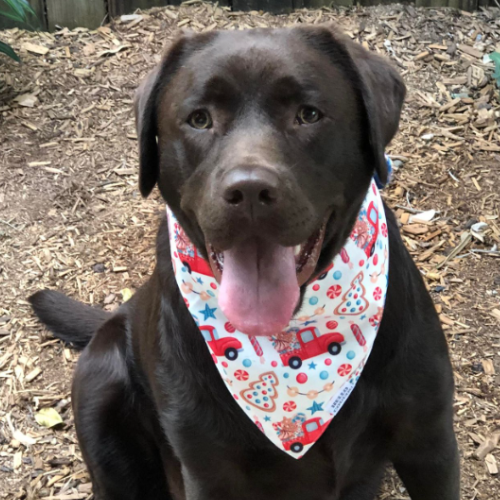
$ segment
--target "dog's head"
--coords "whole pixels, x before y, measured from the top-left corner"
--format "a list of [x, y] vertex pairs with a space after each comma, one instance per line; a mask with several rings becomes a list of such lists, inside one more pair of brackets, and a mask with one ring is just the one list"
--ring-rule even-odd
[[374, 172], [383, 180], [387, 177], [384, 149], [397, 130], [405, 89], [402, 80], [388, 62], [368, 52], [330, 27], [307, 26], [287, 29], [265, 29], [184, 35], [174, 42], [157, 68], [153, 70], [138, 90], [135, 103], [140, 155], [140, 191], [146, 197], [157, 183], [164, 198], [195, 245], [209, 261], [220, 286], [219, 303], [229, 320], [240, 330], [249, 334], [273, 334], [287, 324], [299, 301], [300, 288], [322, 270], [343, 245], [351, 230]]

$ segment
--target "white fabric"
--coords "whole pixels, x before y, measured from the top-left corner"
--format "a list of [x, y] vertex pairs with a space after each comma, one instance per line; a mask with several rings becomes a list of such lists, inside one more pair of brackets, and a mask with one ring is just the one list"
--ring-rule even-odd
[[234, 329], [222, 312], [218, 304], [218, 285], [207, 262], [199, 255], [167, 206], [172, 258], [177, 283], [188, 308], [206, 341], [216, 367], [229, 391], [244, 412], [275, 445], [295, 458], [301, 458], [318, 439], [341, 408], [355, 386], [373, 346], [383, 312], [387, 287], [388, 265], [388, 249], [387, 226], [382, 202], [376, 184], [372, 182], [351, 235], [340, 253], [336, 256], [324, 275], [317, 278], [307, 286], [302, 307], [284, 330], [271, 337], [250, 337]]

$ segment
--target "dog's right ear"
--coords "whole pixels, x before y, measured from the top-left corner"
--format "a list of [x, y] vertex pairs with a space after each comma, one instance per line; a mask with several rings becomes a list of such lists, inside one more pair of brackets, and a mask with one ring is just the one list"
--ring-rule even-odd
[[147, 197], [150, 193], [158, 180], [159, 170], [159, 159], [157, 142], [156, 111], [156, 106], [155, 91], [161, 67], [157, 66], [150, 72], [137, 89], [134, 100], [134, 108], [137, 134], [139, 145], [139, 188], [143, 197]]
[[159, 154], [157, 140], [157, 110], [160, 93], [169, 83], [181, 65], [184, 58], [193, 50], [206, 43], [209, 38], [206, 34], [198, 34], [183, 32], [179, 38], [167, 49], [160, 64], [150, 72], [138, 88], [135, 95], [134, 106], [137, 134], [139, 146], [139, 188], [143, 197], [147, 197], [150, 193], [159, 179]]

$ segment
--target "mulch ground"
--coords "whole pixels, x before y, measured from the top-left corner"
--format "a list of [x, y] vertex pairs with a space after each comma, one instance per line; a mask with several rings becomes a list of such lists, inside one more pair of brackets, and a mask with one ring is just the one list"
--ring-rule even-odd
[[[134, 90], [145, 74], [159, 60], [162, 48], [182, 26], [199, 32], [219, 28], [232, 29], [334, 21], [367, 48], [389, 56], [401, 70], [409, 90], [400, 131], [389, 150], [397, 168], [393, 182], [384, 193], [400, 219], [403, 237], [419, 266], [436, 303], [447, 336], [456, 376], [456, 426], [462, 457], [463, 499], [495, 499], [499, 497], [500, 425], [500, 103], [491, 65], [483, 55], [500, 49], [500, 10], [492, 9], [473, 14], [449, 10], [426, 10], [403, 6], [306, 11], [280, 16], [258, 13], [234, 13], [209, 4], [192, 3], [181, 7], [158, 9], [90, 31], [86, 29], [62, 30], [53, 34], [13, 30], [1, 33], [0, 38], [12, 44], [24, 59], [21, 65], [1, 57], [0, 63], [0, 499], [91, 499], [90, 482], [76, 441], [70, 402], [70, 382], [77, 354], [54, 339], [35, 321], [25, 300], [30, 293], [45, 287], [61, 290], [85, 302], [112, 310], [145, 281], [153, 269], [155, 232], [163, 206], [157, 194], [144, 202], [137, 190], [137, 143], [131, 106]], [[379, 499], [408, 499], [408, 495], [394, 474], [389, 472]]]

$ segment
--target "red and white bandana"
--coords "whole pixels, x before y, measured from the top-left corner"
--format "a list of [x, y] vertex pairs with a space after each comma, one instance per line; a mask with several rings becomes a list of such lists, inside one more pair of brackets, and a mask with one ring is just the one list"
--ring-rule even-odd
[[274, 444], [294, 458], [301, 458], [320, 437], [331, 421], [340, 410], [354, 388], [373, 346], [383, 313], [387, 287], [388, 269], [388, 233], [383, 205], [376, 184], [372, 182], [348, 241], [323, 274], [307, 285], [302, 306], [285, 329], [270, 337], [251, 337], [236, 330], [224, 315], [218, 303], [219, 284], [215, 280], [209, 265], [198, 252], [167, 207], [171, 253], [176, 280], [183, 298], [203, 337], [224, 383], [243, 411]]

